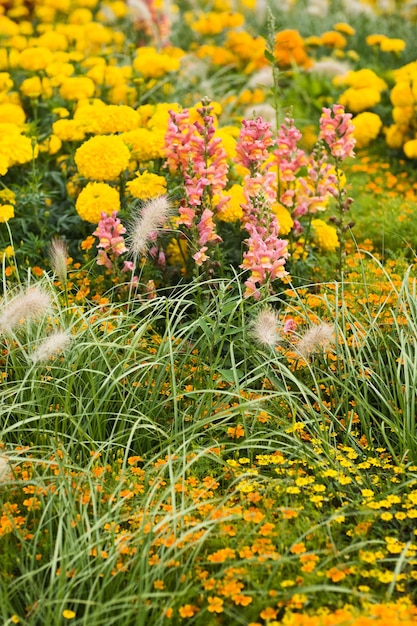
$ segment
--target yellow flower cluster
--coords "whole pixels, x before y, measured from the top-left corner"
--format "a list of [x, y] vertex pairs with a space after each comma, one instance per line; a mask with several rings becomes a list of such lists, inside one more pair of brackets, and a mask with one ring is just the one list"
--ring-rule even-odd
[[126, 188], [129, 194], [138, 199], [144, 200], [161, 196], [165, 194], [167, 190], [167, 184], [164, 177], [145, 171], [142, 173], [137, 172], [137, 176], [126, 184]]
[[80, 217], [84, 220], [94, 224], [100, 221], [102, 211], [110, 216], [113, 211], [118, 211], [120, 208], [120, 197], [118, 191], [106, 183], [98, 182], [89, 182], [86, 186], [80, 193], [76, 201], [76, 209]]
[[327, 252], [334, 252], [338, 248], [339, 244], [336, 228], [328, 224], [324, 220], [318, 219], [314, 219], [311, 223], [313, 231], [313, 241], [320, 251]]
[[210, 35], [217, 35], [227, 29], [241, 27], [244, 22], [244, 16], [239, 13], [234, 13], [227, 11], [215, 11], [210, 12], [205, 12], [200, 14], [195, 21], [191, 15], [190, 25], [193, 30], [205, 36]]
[[144, 78], [160, 78], [170, 72], [175, 72], [179, 70], [181, 64], [180, 59], [178, 56], [164, 52], [159, 52], [153, 47], [142, 47], [138, 49], [137, 55], [133, 62], [133, 69]]
[[243, 216], [242, 204], [245, 204], [245, 199], [242, 185], [238, 184], [234, 184], [226, 193], [229, 198], [226, 204], [224, 204], [218, 213], [217, 218], [221, 221], [229, 223], [237, 222], [241, 220]]
[[115, 135], [100, 135], [91, 138], [80, 146], [75, 153], [75, 162], [81, 175], [86, 178], [99, 181], [111, 181], [116, 180], [127, 167], [130, 160], [130, 152], [127, 146], [119, 136]]
[[381, 92], [388, 89], [387, 83], [382, 79], [372, 70], [366, 68], [356, 71], [350, 71], [344, 76], [335, 77], [334, 81], [336, 85], [346, 85], [349, 87], [340, 95], [338, 102], [354, 113], [359, 113], [376, 106], [381, 100]]
[[352, 122], [354, 126], [354, 136], [356, 140], [356, 147], [361, 148], [368, 146], [379, 134], [383, 125], [381, 118], [376, 113], [370, 112], [362, 112], [353, 118]]

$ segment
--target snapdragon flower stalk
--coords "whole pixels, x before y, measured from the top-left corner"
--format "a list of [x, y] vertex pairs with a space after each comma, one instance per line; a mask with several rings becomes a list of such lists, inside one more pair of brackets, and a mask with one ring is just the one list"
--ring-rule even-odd
[[338, 215], [331, 218], [336, 227], [339, 240], [339, 258], [337, 270], [337, 279], [343, 280], [343, 271], [346, 252], [345, 243], [345, 236], [347, 231], [353, 226], [353, 222], [346, 223], [345, 216], [354, 199], [347, 197], [346, 190], [342, 188], [340, 182], [342, 171], [340, 166], [343, 160], [354, 155], [354, 148], [356, 141], [354, 137], [354, 127], [351, 121], [352, 115], [345, 112], [344, 107], [339, 104], [335, 104], [332, 109], [328, 108], [323, 108], [320, 120], [320, 127], [319, 140], [323, 140], [334, 162], [336, 178], [337, 198]]
[[294, 126], [294, 120], [287, 116], [277, 132], [277, 147], [273, 152], [274, 160], [270, 163], [270, 167], [277, 166], [277, 199], [279, 203], [290, 211], [294, 223], [290, 245], [294, 245], [294, 239], [303, 235], [305, 248], [308, 241], [312, 218], [316, 213], [326, 210], [330, 197], [337, 197], [338, 193], [337, 177], [333, 166], [329, 161], [321, 141], [309, 155], [302, 150], [297, 145], [302, 136], [300, 131]]
[[275, 193], [276, 174], [271, 170], [262, 167], [269, 156], [269, 150], [274, 142], [270, 124], [259, 118], [252, 120], [243, 120], [242, 127], [237, 144], [235, 162], [243, 166], [249, 170], [249, 174], [244, 177], [244, 194], [246, 201], [243, 207], [243, 224], [250, 237], [245, 241], [247, 249], [243, 256], [243, 262], [240, 267], [250, 271], [250, 276], [245, 282], [246, 287], [245, 296], [251, 296], [259, 300], [261, 296], [260, 287], [278, 278], [282, 278], [289, 273], [283, 268], [289, 255], [287, 247], [288, 241], [279, 238], [279, 224], [275, 215], [272, 211], [271, 206], [275, 199]]
[[[215, 137], [214, 119], [212, 113], [213, 107], [209, 105], [209, 101], [205, 99], [198, 111], [202, 121], [191, 121], [188, 108], [179, 113], [171, 111], [165, 142], [167, 161], [170, 172], [179, 171], [183, 178], [185, 195], [179, 209], [180, 218], [179, 223], [189, 228], [191, 243], [198, 249], [192, 256], [197, 268], [210, 260], [209, 247], [222, 242], [221, 237], [217, 234], [214, 216], [227, 201], [229, 197], [222, 195], [227, 182], [228, 165], [225, 151], [221, 144], [221, 139]], [[221, 200], [214, 201], [215, 196]]]

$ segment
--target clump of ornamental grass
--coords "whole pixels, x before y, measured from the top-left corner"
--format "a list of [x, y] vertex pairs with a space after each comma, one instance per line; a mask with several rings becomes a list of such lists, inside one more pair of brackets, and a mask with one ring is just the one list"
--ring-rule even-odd
[[8, 334], [14, 331], [21, 325], [28, 321], [34, 321], [46, 316], [51, 309], [52, 303], [51, 294], [44, 288], [39, 285], [32, 285], [10, 298], [4, 298], [0, 308], [0, 332], [3, 334]]

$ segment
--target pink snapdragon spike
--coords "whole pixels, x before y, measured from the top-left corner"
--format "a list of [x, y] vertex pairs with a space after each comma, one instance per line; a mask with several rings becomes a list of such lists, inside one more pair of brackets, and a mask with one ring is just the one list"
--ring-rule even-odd
[[265, 122], [260, 116], [254, 120], [243, 120], [238, 143], [236, 147], [237, 156], [235, 161], [252, 171], [257, 168], [257, 165], [265, 161], [269, 155], [268, 150], [273, 145], [273, 136], [270, 123]]
[[297, 143], [302, 137], [302, 133], [295, 127], [293, 118], [287, 117], [281, 125], [277, 137], [277, 147], [273, 152], [278, 168], [280, 180], [287, 183], [295, 180], [297, 173], [306, 161], [306, 156], [303, 150], [297, 147]]
[[332, 109], [328, 108], [323, 108], [320, 120], [320, 127], [319, 138], [325, 142], [329, 148], [332, 156], [340, 160], [344, 160], [345, 158], [354, 156], [354, 148], [356, 141], [354, 137], [354, 127], [351, 121], [352, 117], [351, 113], [345, 113], [344, 107], [339, 104], [335, 104]]
[[[182, 174], [185, 190], [185, 197], [179, 209], [180, 218], [179, 223], [193, 230], [198, 238], [199, 251], [193, 255], [196, 264], [201, 265], [209, 259], [207, 242], [213, 245], [222, 241], [215, 231], [214, 214], [213, 209], [217, 212], [228, 199], [223, 193], [227, 180], [228, 170], [227, 157], [220, 138], [215, 137], [214, 119], [211, 113], [213, 107], [204, 104], [197, 110], [201, 117], [202, 123], [198, 121], [191, 122], [188, 108], [179, 113], [170, 111], [170, 118], [167, 132], [165, 136], [165, 147], [168, 167], [172, 171], [178, 171]], [[215, 195], [220, 199], [214, 207], [212, 199]]]
[[245, 282], [246, 290], [245, 297], [251, 296], [257, 299], [261, 298], [260, 287], [269, 281], [284, 277], [287, 273], [284, 266], [289, 254], [287, 248], [288, 242], [279, 238], [279, 222], [270, 207], [276, 198], [277, 173], [264, 165], [270, 154], [269, 150], [273, 145], [273, 136], [269, 125], [259, 117], [254, 120], [244, 120], [237, 145], [235, 162], [249, 168], [250, 174], [245, 177], [243, 182], [245, 202], [242, 206], [243, 210], [243, 225], [249, 235], [245, 242], [248, 250], [243, 253], [243, 261], [240, 267], [250, 272], [250, 276]]
[[245, 227], [251, 236], [246, 241], [248, 249], [243, 255], [243, 262], [240, 267], [243, 269], [247, 269], [251, 272], [249, 277], [245, 282], [246, 289], [245, 293], [245, 297], [252, 296], [256, 299], [260, 299], [261, 295], [258, 287], [264, 284], [269, 280], [274, 280], [283, 277], [288, 274], [284, 266], [289, 255], [287, 247], [288, 241], [278, 238], [279, 230], [278, 220], [273, 216], [269, 225], [269, 235], [265, 237], [265, 229], [257, 229], [255, 225], [250, 223], [246, 224]]
[[122, 224], [119, 218], [117, 218], [117, 213], [115, 210], [110, 216], [105, 213], [101, 213], [101, 218], [96, 230], [92, 234], [100, 239], [97, 245], [98, 250], [97, 265], [103, 265], [109, 269], [113, 269], [113, 263], [109, 254], [116, 258], [127, 251], [123, 236], [126, 232], [126, 228]]

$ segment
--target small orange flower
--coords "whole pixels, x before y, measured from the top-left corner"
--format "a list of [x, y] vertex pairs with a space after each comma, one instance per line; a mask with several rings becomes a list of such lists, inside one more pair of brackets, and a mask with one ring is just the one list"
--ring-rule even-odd
[[223, 612], [223, 605], [224, 603], [222, 599], [216, 596], [212, 597], [212, 596], [207, 597], [208, 603], [208, 611], [214, 613], [219, 613]]
[[180, 616], [184, 618], [188, 617], [192, 617], [196, 614], [198, 610], [195, 606], [189, 604], [185, 604], [187, 605], [184, 605], [179, 608], [179, 612]]

